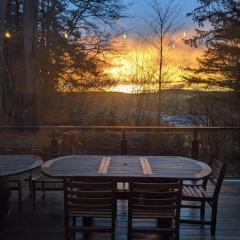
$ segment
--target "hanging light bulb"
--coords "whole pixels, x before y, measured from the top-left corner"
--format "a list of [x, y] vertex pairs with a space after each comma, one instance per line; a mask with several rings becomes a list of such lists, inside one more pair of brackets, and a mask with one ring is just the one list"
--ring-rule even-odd
[[124, 33], [123, 38], [126, 39], [127, 37], [126, 33], [125, 35]]
[[183, 37], [186, 37], [186, 32], [184, 31], [183, 33]]
[[176, 46], [174, 43], [172, 46], [173, 50]]

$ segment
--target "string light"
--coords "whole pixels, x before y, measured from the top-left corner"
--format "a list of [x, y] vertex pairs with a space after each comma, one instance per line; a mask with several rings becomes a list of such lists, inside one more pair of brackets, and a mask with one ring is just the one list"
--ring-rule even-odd
[[183, 37], [186, 37], [186, 32], [183, 32]]
[[11, 38], [12, 34], [11, 36], [11, 33], [8, 31], [5, 32], [5, 37], [7, 38]]
[[172, 46], [173, 49], [176, 47], [174, 43]]
[[67, 39], [69, 36], [67, 32], [65, 32], [64, 35], [65, 38]]
[[124, 33], [123, 38], [126, 39], [127, 37], [126, 33], [125, 35]]

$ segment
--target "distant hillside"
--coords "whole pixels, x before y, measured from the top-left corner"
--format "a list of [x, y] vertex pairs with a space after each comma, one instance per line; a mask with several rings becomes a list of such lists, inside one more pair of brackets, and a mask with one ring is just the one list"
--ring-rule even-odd
[[[40, 117], [42, 124], [83, 124], [87, 125], [94, 124], [124, 124], [130, 124], [131, 120], [135, 118], [139, 119], [143, 119], [142, 113], [143, 114], [150, 119], [156, 116], [157, 102], [158, 102], [157, 93], [153, 93], [133, 94], [117, 92], [86, 92], [82, 93], [57, 93], [49, 95], [42, 95], [40, 101]], [[214, 91], [216, 92], [174, 89], [162, 90], [162, 100], [161, 113], [169, 115], [186, 115], [189, 110], [189, 103], [197, 110], [202, 101], [206, 101], [209, 97], [213, 99], [211, 104], [219, 105], [220, 103], [219, 98], [223, 102], [228, 102], [223, 99], [231, 93]], [[197, 101], [192, 101], [191, 98], [196, 99], [194, 98], [200, 95], [203, 100]], [[151, 120], [143, 120], [148, 123]]]
[[[227, 95], [232, 94], [231, 92], [217, 91], [202, 91], [196, 90], [176, 89], [165, 89], [163, 90], [162, 91], [162, 95], [165, 96], [170, 94], [172, 95], [176, 95], [184, 97], [190, 97], [202, 94], [210, 95], [215, 96], [213, 95], [223, 96]], [[155, 96], [158, 94], [156, 93], [145, 93], [135, 94], [120, 92], [78, 92], [80, 93], [75, 92], [73, 93], [56, 93], [53, 95], [58, 96], [74, 96], [74, 97], [82, 95], [96, 95], [100, 97], [104, 97], [109, 96], [114, 97], [131, 96], [144, 95]]]

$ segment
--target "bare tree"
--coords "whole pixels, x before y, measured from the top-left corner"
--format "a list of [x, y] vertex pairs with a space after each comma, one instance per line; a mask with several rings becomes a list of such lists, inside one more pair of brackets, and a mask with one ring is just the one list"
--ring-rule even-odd
[[156, 83], [158, 95], [157, 110], [157, 124], [161, 125], [161, 96], [163, 85], [169, 75], [169, 69], [167, 65], [167, 62], [171, 61], [171, 57], [169, 54], [169, 49], [174, 47], [174, 37], [181, 28], [181, 22], [179, 19], [179, 12], [182, 6], [174, 0], [167, 0], [163, 1], [159, 0], [152, 0], [150, 4], [152, 11], [152, 15], [149, 20], [146, 20], [146, 22], [150, 31], [150, 36], [145, 40], [153, 47], [155, 54], [153, 54], [153, 59], [155, 63], [158, 67], [156, 77]]
[[133, 70], [129, 77], [128, 81], [132, 86], [132, 91], [136, 96], [132, 99], [135, 101], [134, 108], [134, 119], [136, 125], [141, 125], [145, 123], [146, 111], [146, 105], [148, 105], [148, 94], [154, 90], [152, 85], [154, 77], [156, 74], [156, 69], [153, 64], [149, 60], [149, 56], [146, 51], [143, 50], [147, 47], [145, 43], [139, 40], [136, 44], [134, 51], [132, 55], [129, 59]]

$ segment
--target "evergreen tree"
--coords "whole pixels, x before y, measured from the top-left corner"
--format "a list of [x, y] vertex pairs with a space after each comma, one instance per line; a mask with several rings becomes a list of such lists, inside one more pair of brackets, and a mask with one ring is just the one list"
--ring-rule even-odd
[[112, 28], [113, 24], [121, 17], [120, 13], [122, 9], [121, 1], [117, 0], [103, 0], [99, 1], [93, 0], [83, 0], [79, 1], [75, 0], [68, 0], [58, 1], [60, 0], [48, 1], [42, 0], [39, 4], [39, 21], [38, 50], [40, 86], [44, 92], [49, 90], [74, 91], [84, 91], [100, 89], [112, 83], [103, 73], [102, 68], [102, 62], [99, 56], [102, 50], [110, 50], [110, 41], [115, 35]]
[[193, 47], [197, 47], [204, 43], [207, 48], [202, 58], [198, 59], [198, 68], [193, 68], [189, 67], [185, 69], [190, 73], [185, 77], [190, 84], [205, 87], [213, 87], [222, 88], [226, 90], [232, 90], [236, 92], [239, 97], [240, 95], [240, 0], [199, 0], [200, 6], [187, 15], [192, 17], [194, 21], [198, 23], [200, 29], [196, 29], [196, 34], [192, 39], [186, 40], [186, 43]]

